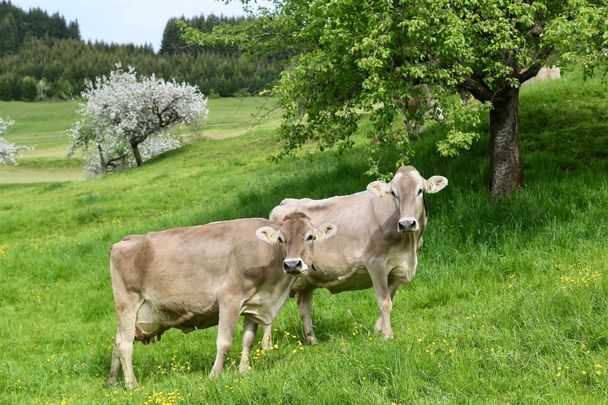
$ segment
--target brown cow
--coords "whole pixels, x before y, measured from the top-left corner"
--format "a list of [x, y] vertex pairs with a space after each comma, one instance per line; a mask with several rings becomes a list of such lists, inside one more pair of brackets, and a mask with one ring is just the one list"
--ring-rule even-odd
[[[307, 343], [316, 344], [311, 315], [313, 290], [317, 288], [326, 288], [333, 293], [374, 287], [380, 312], [374, 328], [388, 338], [393, 336], [390, 318], [393, 297], [399, 285], [411, 282], [415, 274], [417, 265], [417, 250], [422, 244], [422, 238], [427, 222], [427, 215], [424, 203], [424, 195], [442, 190], [449, 183], [444, 176], [434, 176], [426, 180], [412, 165], [400, 168], [390, 182], [375, 181], [369, 184], [366, 191], [344, 196], [338, 196], [321, 200], [303, 199], [286, 199], [270, 213], [270, 220], [276, 219], [294, 211], [304, 212], [315, 222], [332, 221], [340, 230], [339, 235], [316, 249], [312, 272], [297, 280], [292, 287], [292, 293], [296, 294]], [[266, 326], [263, 343], [267, 346], [271, 344], [271, 326]]]
[[110, 258], [110, 267], [118, 324], [108, 385], [115, 385], [122, 364], [126, 388], [135, 388], [137, 384], [132, 365], [133, 340], [152, 341], [169, 328], [177, 328], [186, 333], [218, 324], [217, 355], [210, 376], [219, 374], [222, 370], [225, 359], [232, 346], [234, 331], [241, 313], [245, 317], [242, 355], [239, 370], [246, 373], [249, 368], [249, 356], [258, 324], [270, 324], [287, 297], [297, 275], [306, 274], [312, 261], [314, 243], [328, 238], [337, 232], [333, 224], [324, 224], [316, 228], [304, 213], [291, 213], [281, 223], [264, 219], [243, 219], [130, 236], [112, 246]]

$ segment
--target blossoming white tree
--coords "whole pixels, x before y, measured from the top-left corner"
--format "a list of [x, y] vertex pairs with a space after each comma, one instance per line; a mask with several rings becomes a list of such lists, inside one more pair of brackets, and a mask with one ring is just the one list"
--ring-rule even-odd
[[157, 78], [153, 75], [149, 77], [138, 76], [132, 67], [126, 71], [118, 65], [108, 76], [103, 76], [87, 84], [87, 88], [82, 94], [84, 101], [79, 108], [81, 119], [69, 130], [73, 138], [72, 152], [80, 148], [84, 149], [85, 171], [104, 174], [111, 170], [132, 165], [141, 166], [144, 161], [165, 151], [179, 147], [179, 140], [166, 131], [177, 124], [192, 122], [196, 119], [206, 118], [207, 112], [207, 99], [199, 92], [198, 88], [185, 83], [178, 83]]
[[27, 146], [20, 146], [10, 143], [3, 138], [1, 136], [8, 128], [14, 124], [13, 120], [0, 118], [0, 165], [15, 164], [17, 163], [17, 153], [21, 151], [26, 151], [34, 148]]

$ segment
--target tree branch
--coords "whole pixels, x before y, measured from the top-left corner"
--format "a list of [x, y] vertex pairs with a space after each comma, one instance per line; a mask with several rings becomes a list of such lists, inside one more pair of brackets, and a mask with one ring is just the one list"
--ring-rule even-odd
[[127, 157], [127, 153], [124, 154], [118, 157], [111, 159], [106, 162], [106, 166], [109, 167], [116, 167], [119, 165], [119, 161], [123, 160]]
[[520, 72], [517, 76], [519, 83], [522, 83], [536, 76], [542, 67], [542, 64], [538, 63], [535, 64]]
[[467, 91], [473, 95], [476, 99], [483, 102], [492, 100], [493, 94], [489, 87], [483, 82], [483, 80], [470, 77], [465, 77], [463, 84], [462, 83], [461, 88]]
[[543, 33], [544, 29], [539, 21], [536, 21], [534, 25], [526, 34], [528, 36], [534, 37], [538, 37]]
[[517, 74], [518, 83], [522, 83], [531, 78], [537, 75], [542, 67], [544, 62], [549, 55], [553, 52], [553, 48], [543, 48], [536, 57], [534, 62], [526, 69], [521, 71]]

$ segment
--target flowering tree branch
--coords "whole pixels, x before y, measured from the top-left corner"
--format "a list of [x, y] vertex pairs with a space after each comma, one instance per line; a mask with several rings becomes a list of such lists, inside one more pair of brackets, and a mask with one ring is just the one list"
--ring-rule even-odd
[[7, 141], [1, 137], [7, 129], [13, 125], [14, 121], [7, 119], [2, 119], [0, 116], [0, 165], [17, 164], [17, 156], [18, 152], [24, 151], [28, 151], [33, 149], [33, 147], [27, 146], [21, 146], [13, 144]]

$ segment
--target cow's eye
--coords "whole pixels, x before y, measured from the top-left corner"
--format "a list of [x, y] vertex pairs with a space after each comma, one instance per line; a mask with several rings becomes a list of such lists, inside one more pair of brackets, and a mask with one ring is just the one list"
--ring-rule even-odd
[[417, 194], [418, 196], [422, 194], [423, 190], [421, 189], [420, 188], [417, 192]]
[[280, 243], [285, 243], [285, 240], [282, 235], [279, 235], [278, 240]]
[[397, 198], [396, 192], [392, 189], [390, 191], [391, 196], [394, 196], [392, 197]]
[[306, 241], [313, 241], [315, 239], [314, 235], [310, 234], [312, 235], [309, 235], [306, 239]]

